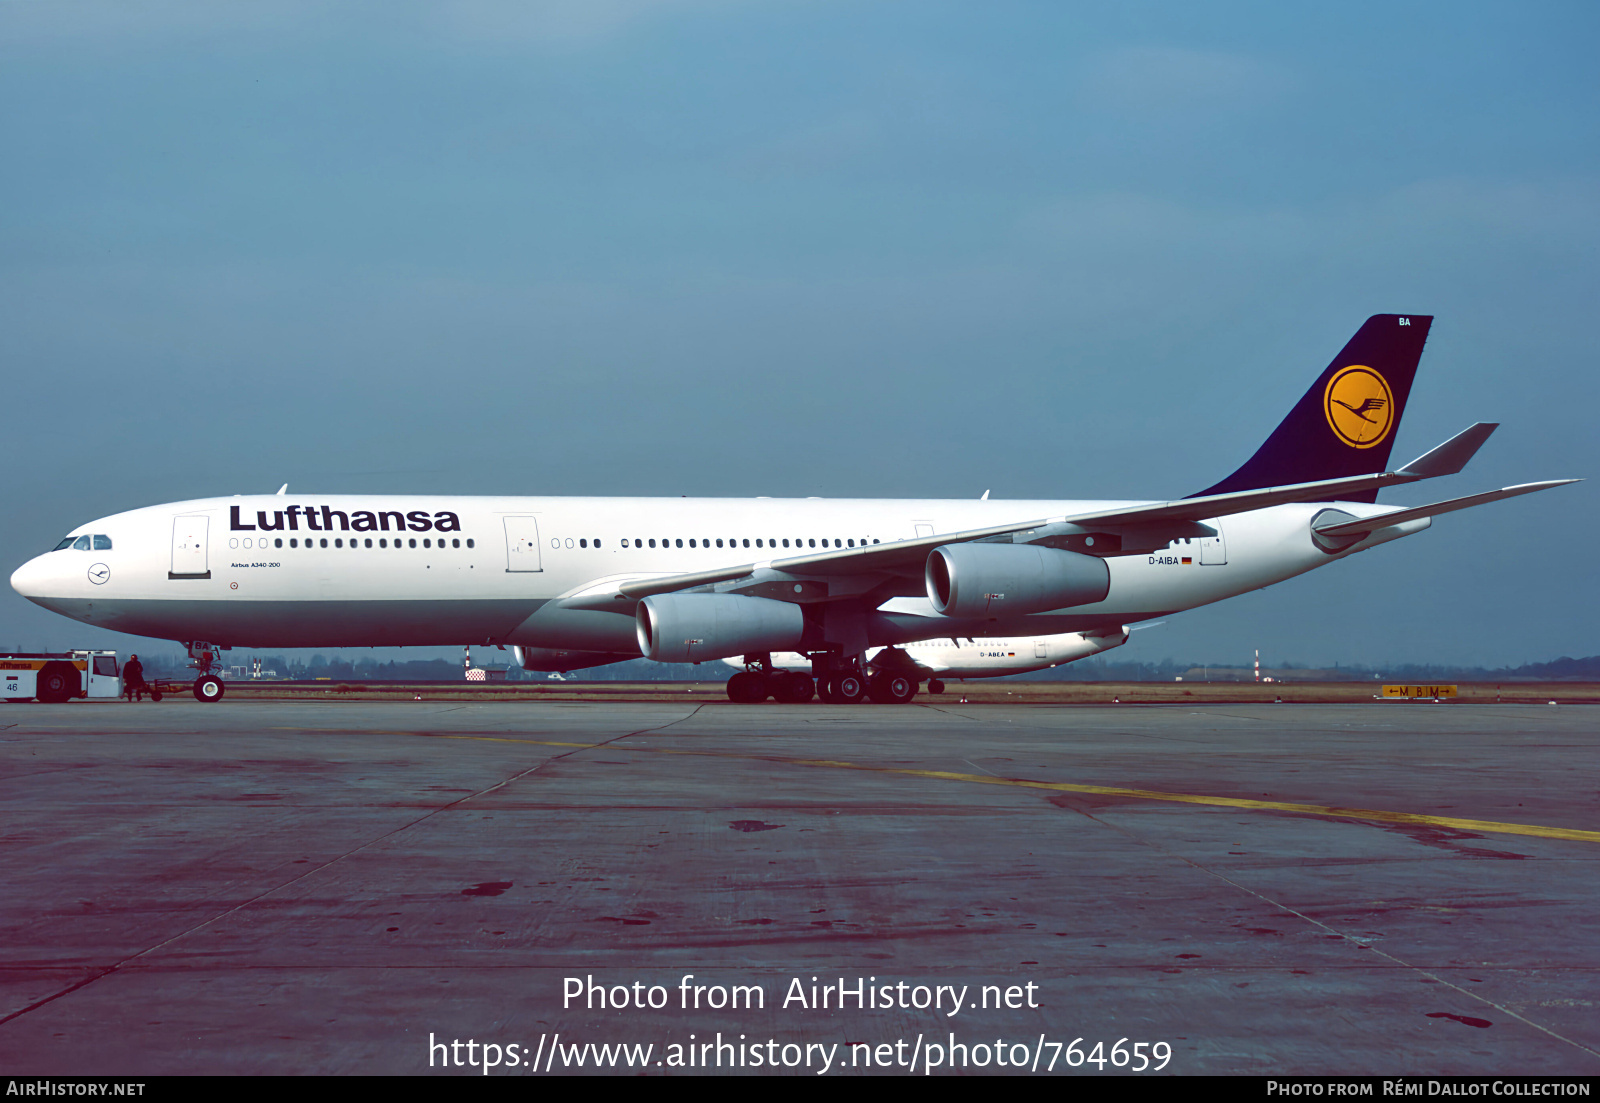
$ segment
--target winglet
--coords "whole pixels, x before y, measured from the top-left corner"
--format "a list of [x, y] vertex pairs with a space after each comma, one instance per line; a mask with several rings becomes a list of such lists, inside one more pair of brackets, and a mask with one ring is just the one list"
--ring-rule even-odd
[[1455, 474], [1461, 471], [1493, 432], [1499, 427], [1499, 423], [1477, 423], [1402, 467], [1398, 474], [1426, 478]]

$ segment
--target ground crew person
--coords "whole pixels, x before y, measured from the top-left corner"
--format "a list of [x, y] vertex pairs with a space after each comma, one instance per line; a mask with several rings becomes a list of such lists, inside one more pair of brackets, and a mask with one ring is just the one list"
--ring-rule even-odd
[[123, 670], [124, 694], [130, 703], [140, 699], [149, 690], [143, 675], [143, 668], [136, 654], [130, 656]]

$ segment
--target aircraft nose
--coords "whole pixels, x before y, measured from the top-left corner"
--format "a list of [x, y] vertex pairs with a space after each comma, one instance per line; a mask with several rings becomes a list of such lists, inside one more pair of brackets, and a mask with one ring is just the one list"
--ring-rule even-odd
[[38, 556], [26, 562], [14, 571], [10, 580], [12, 588], [23, 597], [36, 601], [48, 597], [54, 588], [52, 584], [58, 573], [50, 559], [50, 554]]

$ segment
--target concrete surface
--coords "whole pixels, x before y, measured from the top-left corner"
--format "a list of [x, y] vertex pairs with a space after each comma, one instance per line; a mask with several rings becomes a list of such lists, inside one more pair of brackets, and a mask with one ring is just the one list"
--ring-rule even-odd
[[[962, 706], [950, 696], [905, 707], [652, 702], [255, 701], [9, 705], [0, 713], [0, 1060], [8, 1074], [420, 1073], [474, 1073], [488, 1042], [504, 1076], [575, 1070], [573, 1044], [651, 1044], [643, 1070], [662, 1074], [702, 1059], [752, 1067], [752, 1052], [796, 1073], [920, 1072], [934, 1056], [972, 1071], [1096, 1072], [1066, 1062], [1096, 1044], [1167, 1043], [1166, 1073], [1595, 1073], [1600, 1070], [1600, 809], [1594, 708], [1504, 704]], [[868, 978], [895, 1006], [784, 1006], [797, 978], [809, 1001], [816, 987]], [[586, 981], [665, 1001], [658, 1009], [563, 1007], [565, 986]], [[680, 1008], [686, 990], [761, 986], [764, 1008]], [[968, 993], [961, 1012], [897, 1006], [945, 984]]]

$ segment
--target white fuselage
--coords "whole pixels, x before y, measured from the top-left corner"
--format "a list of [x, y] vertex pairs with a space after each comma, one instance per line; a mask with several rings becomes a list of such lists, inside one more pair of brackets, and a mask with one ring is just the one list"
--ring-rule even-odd
[[[37, 556], [14, 572], [12, 587], [40, 605], [81, 621], [132, 634], [241, 647], [501, 644], [639, 655], [631, 601], [597, 610], [574, 599], [627, 581], [779, 560], [832, 548], [877, 544], [1106, 508], [1120, 503], [1049, 501], [620, 498], [274, 495], [205, 499], [137, 509], [81, 525], [71, 535], [105, 537]], [[1109, 557], [1110, 590], [1103, 602], [1001, 621], [880, 613], [870, 625], [871, 646], [953, 636], [1035, 636], [1113, 628], [1257, 589], [1428, 526], [1425, 519], [1385, 528], [1334, 554], [1314, 544], [1309, 524], [1327, 503], [1294, 503], [1208, 521], [1217, 536], [1179, 539], [1157, 552]], [[1383, 512], [1390, 507], [1339, 502], [1338, 508], [1359, 518]]]
[[[1128, 642], [1126, 627], [1100, 634], [1069, 633], [1032, 637], [994, 637], [986, 636], [931, 639], [907, 642], [895, 649], [875, 648], [866, 657], [873, 667], [935, 679], [976, 679], [1001, 677], [1051, 668], [1112, 649]], [[814, 666], [806, 655], [793, 652], [772, 653], [772, 668], [810, 673]], [[933, 613], [927, 600], [896, 599], [889, 605], [907, 607], [900, 610]], [[742, 669], [745, 665], [741, 658], [724, 658], [723, 663]], [[913, 603], [922, 609], [911, 610]]]

